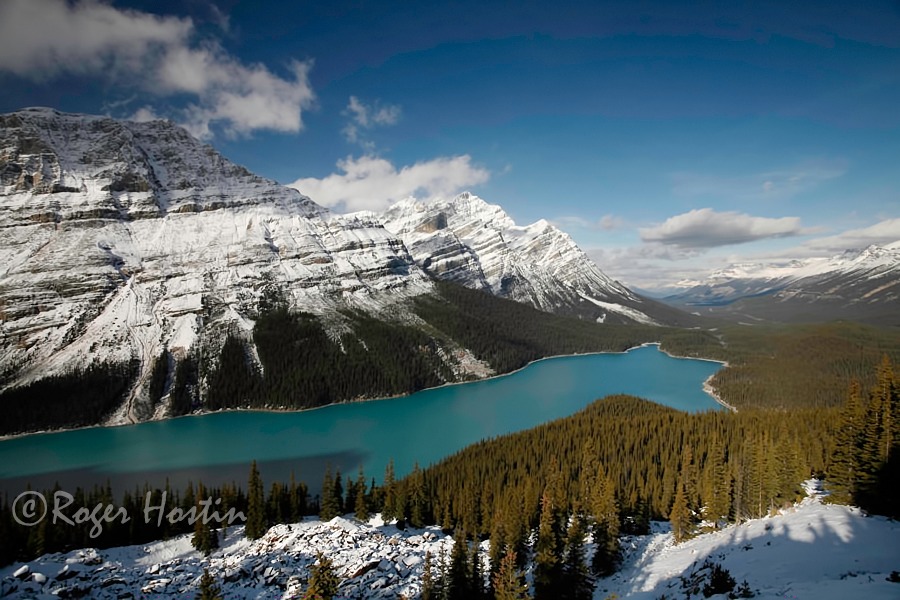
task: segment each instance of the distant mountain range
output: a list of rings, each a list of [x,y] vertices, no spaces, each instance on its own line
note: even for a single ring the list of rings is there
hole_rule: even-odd
[[[829,258],[814,258],[775,264],[751,263],[736,264],[713,273],[705,281],[697,282],[681,292],[663,298],[666,303],[703,315],[719,317],[751,323],[768,322],[807,322],[840,319],[895,326],[900,324],[900,241],[882,246],[873,246],[860,250],[849,250]]]
[[[170,386],[178,363],[191,355],[199,356],[198,378],[208,377],[227,338],[236,336],[246,347],[248,360],[259,362],[251,334],[261,303],[278,296],[292,309],[313,315],[336,341],[354,326],[350,314],[366,314],[399,326],[423,326],[409,307],[413,300],[435,294],[434,279],[444,279],[537,308],[608,323],[681,324],[692,319],[688,314],[640,297],[602,273],[566,234],[544,221],[520,228],[499,208],[469,194],[426,205],[408,199],[382,214],[335,215],[297,191],[250,173],[168,121],[137,123],[35,107],[0,117],[0,391],[100,364],[129,365],[137,374],[126,399],[107,422],[116,423],[165,416],[165,409],[150,398],[154,366],[165,353],[175,362],[160,373]],[[451,372],[464,375],[475,359],[451,340],[442,340],[439,355]]]

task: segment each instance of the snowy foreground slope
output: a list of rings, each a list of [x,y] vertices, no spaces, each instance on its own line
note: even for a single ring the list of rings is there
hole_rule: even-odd
[[[273,527],[258,541],[250,542],[242,538],[242,527],[230,530],[222,548],[205,560],[192,549],[189,536],[151,544],[98,551],[84,550],[45,556],[27,565],[17,564],[0,569],[0,597],[53,598],[80,593],[95,598],[137,598],[143,594],[161,598],[190,597],[196,593],[203,567],[207,567],[222,587],[226,598],[299,598],[317,551],[322,551],[333,560],[342,581],[340,598],[379,598],[416,597],[420,591],[425,552],[448,555],[453,541],[436,529],[400,531],[375,519],[364,525],[339,517],[330,522],[311,521]],[[877,517],[864,517],[856,508],[822,504],[814,489],[809,498],[779,515],[756,520],[698,537],[675,547],[665,525],[657,522],[651,535],[624,538],[625,561],[618,575],[597,582],[594,597],[601,600],[614,593],[621,598],[687,598],[681,579],[703,575],[701,564],[708,558],[728,569],[739,584],[745,579],[758,598],[870,599],[900,599],[900,584],[887,581],[892,571],[900,570],[900,523]]]
[[[858,509],[843,506],[823,504],[815,486],[808,484],[809,498],[776,516],[749,521],[675,545],[665,526],[655,523],[656,533],[625,540],[626,559],[618,574],[600,581],[595,590],[595,598],[603,599],[614,592],[621,597],[641,599],[669,598],[676,599],[687,598],[681,579],[698,572],[707,558],[727,568],[738,584],[746,580],[757,598],[836,600],[864,598],[868,600],[900,598],[900,584],[887,581],[892,571],[900,570],[900,523],[880,517],[864,517]]]

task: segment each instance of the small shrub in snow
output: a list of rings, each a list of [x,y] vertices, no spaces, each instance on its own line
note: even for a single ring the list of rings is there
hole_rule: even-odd
[[[751,598],[755,597],[755,594],[750,587],[748,582],[745,579],[734,591],[729,594],[729,598],[733,599],[746,598]]]
[[[716,594],[730,593],[734,589],[736,584],[735,580],[731,575],[729,571],[717,563],[712,563],[709,575],[709,582],[703,588],[703,593],[706,598]]]

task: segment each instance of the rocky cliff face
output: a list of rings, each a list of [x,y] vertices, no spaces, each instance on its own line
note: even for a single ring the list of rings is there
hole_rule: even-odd
[[[607,322],[643,323],[652,324],[671,316],[665,309],[636,295],[601,271],[574,242],[568,235],[544,220],[525,226],[518,226],[499,206],[489,204],[476,196],[464,193],[448,201],[437,201],[426,204],[410,199],[399,202],[379,216],[386,229],[398,235],[404,242],[418,265],[433,276],[531,305],[544,311],[571,314]]]
[[[431,289],[430,279],[414,264],[401,241],[372,220],[334,216],[298,192],[249,173],[169,122],[135,123],[34,108],[0,117],[0,382],[9,386],[94,362],[139,362],[145,380],[152,360],[165,347],[178,356],[206,336],[214,344],[224,330],[248,331],[261,294],[275,286],[296,309],[322,314],[346,306],[376,311]],[[124,408],[118,419],[146,417],[138,402]]]

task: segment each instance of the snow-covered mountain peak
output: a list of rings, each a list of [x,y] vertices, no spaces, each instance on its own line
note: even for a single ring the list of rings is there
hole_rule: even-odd
[[[372,219],[336,217],[299,192],[253,174],[168,121],[132,122],[36,108],[0,116],[0,372],[9,386],[92,364],[140,364],[139,386],[164,348],[183,357],[201,340],[215,348],[229,331],[248,332],[262,291],[275,285],[293,306],[312,313],[327,313],[346,306],[375,313],[400,301],[433,290],[430,280],[413,262],[403,243]],[[146,418],[130,406],[129,417]]]
[[[427,203],[406,199],[391,206],[380,216],[386,228],[401,237],[418,265],[434,276],[532,305],[542,310],[590,316],[594,318],[648,323],[656,320],[646,314],[649,305],[625,287],[602,272],[566,233],[544,219],[520,227],[499,205],[489,203],[476,195],[466,192],[448,200],[438,199]]]
[[[34,194],[33,200],[52,200],[47,207],[43,202],[32,202],[42,210],[42,218],[67,219],[74,207],[109,213],[118,212],[127,218],[136,219],[262,203],[277,204],[295,214],[324,215],[325,210],[300,193],[258,176],[224,158],[211,147],[198,141],[182,128],[168,121],[130,122],[99,116],[66,113],[38,107],[0,116],[0,192],[8,196],[24,193]]]

